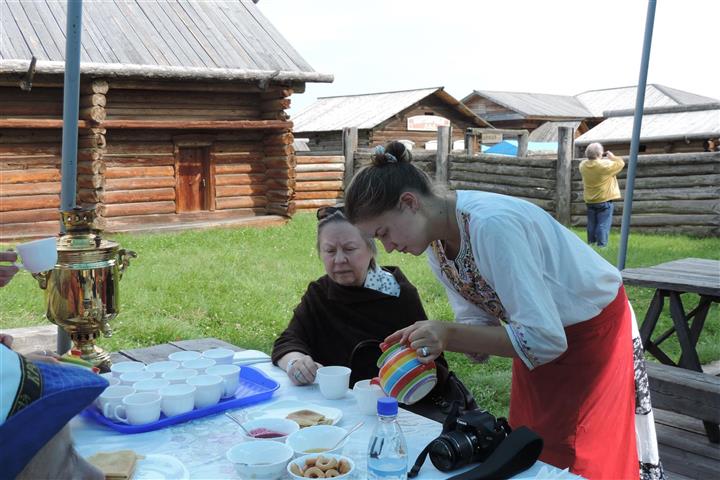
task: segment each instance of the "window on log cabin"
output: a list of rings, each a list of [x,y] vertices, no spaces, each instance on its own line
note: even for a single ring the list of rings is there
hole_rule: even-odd
[[[205,210],[212,210],[211,205],[214,200],[211,185],[211,166],[209,148],[205,147],[194,148],[179,148],[176,179],[176,209],[178,213]]]

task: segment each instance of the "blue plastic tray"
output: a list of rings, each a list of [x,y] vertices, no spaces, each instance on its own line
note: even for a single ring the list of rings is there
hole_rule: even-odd
[[[270,399],[275,391],[279,388],[279,384],[255,368],[248,366],[242,366],[239,375],[239,386],[234,396],[222,400],[217,404],[178,415],[169,417],[162,414],[158,421],[141,425],[130,425],[122,423],[117,423],[105,417],[94,404],[88,407],[83,411],[82,415],[119,432],[129,434],[146,432],[210,415],[229,409],[249,405]]]

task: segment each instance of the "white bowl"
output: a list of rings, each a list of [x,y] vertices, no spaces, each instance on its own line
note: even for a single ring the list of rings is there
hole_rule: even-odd
[[[252,442],[245,442],[235,445],[227,451],[226,457],[234,466],[240,478],[245,479],[272,480],[284,478],[288,462],[293,458],[293,452],[291,448],[283,443],[264,440],[259,440]]]
[[[289,475],[292,479],[300,479],[307,478],[295,474],[292,470],[293,463],[303,470],[306,460],[310,458],[316,458],[321,455],[327,458],[332,458],[339,462],[343,460],[347,461],[350,466],[350,471],[332,478],[338,479],[349,478],[354,473],[355,465],[353,461],[348,457],[336,454],[321,453],[319,454],[314,454],[304,455],[289,462],[286,468]]]
[[[296,457],[302,456],[307,454],[330,453],[341,454],[348,439],[346,438],[336,447],[329,451],[341,438],[347,434],[347,430],[341,427],[326,425],[317,425],[301,429],[289,435],[286,440],[286,444],[292,448]],[[320,452],[309,450],[326,449]]]
[[[243,422],[243,426],[247,431],[252,432],[257,429],[264,429],[283,434],[282,436],[266,438],[249,436],[239,428],[239,432],[244,439],[250,441],[269,440],[274,441],[285,442],[287,436],[299,430],[299,425],[294,421],[283,418],[262,418]]]
[[[235,351],[224,348],[214,348],[202,352],[202,357],[214,360],[218,365],[223,364],[232,364]]]

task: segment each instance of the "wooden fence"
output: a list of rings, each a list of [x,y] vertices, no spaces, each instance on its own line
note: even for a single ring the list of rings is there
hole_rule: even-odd
[[[509,195],[529,201],[541,207],[565,225],[579,227],[586,226],[586,208],[583,198],[582,180],[578,168],[581,158],[572,158],[572,130],[561,128],[558,155],[520,157],[449,152],[449,142],[440,128],[437,151],[413,151],[413,163],[431,176],[438,185],[444,185],[453,190],[480,190]],[[638,159],[633,202],[632,231],[686,234],[697,236],[720,236],[720,153],[692,153],[641,155]],[[350,138],[344,152],[298,152],[298,174],[296,192],[297,208],[315,208],[341,201],[343,188],[349,181],[353,173],[369,163],[372,150],[355,148]],[[623,201],[616,201],[613,224],[619,227],[622,217]],[[625,190],[627,167],[618,176],[621,192]]]

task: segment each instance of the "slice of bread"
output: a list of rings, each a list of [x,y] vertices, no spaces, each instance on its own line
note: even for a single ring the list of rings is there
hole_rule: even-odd
[[[113,452],[99,452],[87,459],[89,462],[99,468],[104,473],[107,480],[130,479],[134,472],[138,459],[145,458],[137,455],[134,451],[128,450],[122,450]]]
[[[295,421],[302,428],[317,425],[328,425],[332,424],[332,420],[317,412],[309,410],[300,410],[288,414],[286,418]]]

